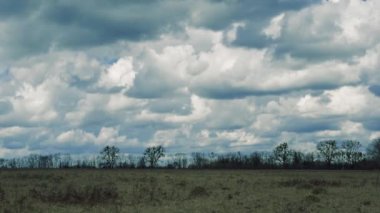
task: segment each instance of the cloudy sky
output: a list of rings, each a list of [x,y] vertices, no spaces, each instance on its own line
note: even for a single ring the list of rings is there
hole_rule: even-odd
[[[232,0],[130,1],[118,0],[100,1],[54,0],[16,1],[0,0],[0,157],[55,152],[82,153],[96,153],[105,145],[117,145],[123,152],[138,153],[148,146],[161,144],[170,152],[212,151],[216,152],[270,150],[279,143],[287,140],[292,148],[303,151],[314,150],[316,142],[326,139],[344,140],[348,138],[360,140],[364,146],[380,134],[380,1],[374,0]]]

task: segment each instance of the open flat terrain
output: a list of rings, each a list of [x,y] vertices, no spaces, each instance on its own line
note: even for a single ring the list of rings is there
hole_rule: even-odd
[[[0,170],[0,212],[372,212],[380,212],[380,173],[376,171],[306,171],[274,170],[88,170],[74,169],[70,170]]]

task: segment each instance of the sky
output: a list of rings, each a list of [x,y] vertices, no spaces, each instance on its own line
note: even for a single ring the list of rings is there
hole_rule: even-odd
[[[169,0],[133,1],[115,0],[102,1],[52,0],[18,1],[0,0],[0,157],[24,156],[33,153],[97,153],[105,145],[114,145],[128,153],[141,153],[147,146],[163,145],[168,152],[246,152],[272,150],[280,142],[288,142],[291,148],[305,152],[314,151],[317,142],[330,139],[340,141],[349,139],[358,140],[365,146],[380,135],[380,0],[183,0],[179,1]]]

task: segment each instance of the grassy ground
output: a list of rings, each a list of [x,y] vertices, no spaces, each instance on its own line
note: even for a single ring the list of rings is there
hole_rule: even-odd
[[[380,212],[380,172],[358,171],[261,171],[219,170],[213,171],[203,170],[199,171],[191,170],[87,170],[18,170],[14,171],[0,171],[0,212],[346,212]]]

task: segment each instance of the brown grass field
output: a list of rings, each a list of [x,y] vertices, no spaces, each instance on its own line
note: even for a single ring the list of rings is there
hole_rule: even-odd
[[[281,170],[94,170],[73,169],[69,170],[0,170],[0,212],[7,212],[211,212],[346,212],[380,212],[380,172],[376,171],[303,171]]]

